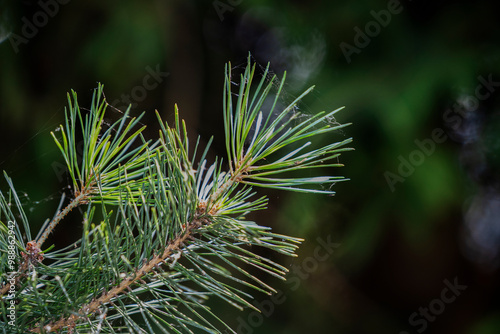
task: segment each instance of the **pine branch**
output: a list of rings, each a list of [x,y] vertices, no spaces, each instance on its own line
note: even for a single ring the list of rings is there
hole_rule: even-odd
[[[266,197],[255,197],[255,186],[304,192],[333,194],[331,187],[345,178],[336,176],[302,176],[305,170],[312,172],[342,165],[330,161],[337,159],[350,139],[322,146],[313,144],[313,139],[345,127],[330,120],[337,111],[307,116],[297,114],[295,106],[312,88],[302,94],[283,110],[276,110],[284,82],[276,86],[277,78],[266,81],[267,72],[254,90],[252,83],[255,69],[249,61],[247,68],[241,76],[237,98],[233,98],[230,65],[226,67],[224,106],[224,120],[229,170],[224,172],[221,157],[209,166],[206,158],[211,140],[195,164],[199,140],[191,157],[186,127],[175,108],[175,123],[172,128],[157,115],[160,124],[159,139],[153,143],[142,138],[143,127],[126,113],[116,122],[108,126],[103,121],[107,105],[100,85],[96,91],[89,114],[82,114],[74,92],[67,111],[65,123],[53,137],[67,165],[75,198],[39,232],[40,238],[23,245],[21,240],[31,240],[28,221],[10,179],[6,176],[10,189],[8,199],[0,192],[0,241],[6,241],[9,231],[4,221],[16,221],[20,216],[23,228],[15,224],[16,248],[21,250],[22,257],[15,280],[17,291],[17,322],[20,329],[36,333],[67,332],[149,333],[159,331],[192,334],[194,329],[220,334],[220,326],[232,331],[205,303],[208,297],[218,298],[239,309],[255,307],[248,301],[254,297],[246,289],[271,294],[276,290],[246,268],[251,268],[284,280],[288,269],[256,253],[261,247],[293,257],[302,239],[272,233],[270,229],[245,219],[249,212],[266,209]],[[84,208],[82,239],[67,248],[39,250],[49,234],[77,205]],[[80,136],[83,142],[84,152],[78,157],[76,146]],[[12,286],[6,282],[2,289],[4,302]],[[7,324],[5,305],[3,303],[0,323]],[[11,201],[16,203],[19,215],[12,213]],[[0,252],[7,254],[6,246],[0,243]],[[264,104],[270,100],[272,107],[265,111]],[[10,264],[2,257],[2,269]]]
[[[40,248],[45,241],[48,237],[49,233],[53,231],[56,225],[72,210],[82,204],[87,202],[89,197],[89,192],[84,192],[75,197],[65,208],[58,213],[43,232],[40,238],[36,242],[37,247]]]
[[[192,231],[194,230],[202,224],[201,220],[196,220],[188,225],[186,232],[179,236],[166,247],[161,255],[155,255],[150,261],[146,263],[134,273],[133,273],[122,281],[119,285],[106,292],[100,297],[85,305],[77,312],[66,318],[61,319],[55,322],[51,322],[41,327],[35,328],[29,331],[35,333],[42,333],[43,330],[47,333],[58,331],[64,328],[74,328],[79,320],[87,318],[97,311],[101,306],[109,302],[120,294],[128,293],[127,289],[130,289],[130,286],[140,281],[145,276],[150,273],[162,263],[166,262],[167,259],[171,257],[173,253],[179,251],[181,247],[192,235]]]

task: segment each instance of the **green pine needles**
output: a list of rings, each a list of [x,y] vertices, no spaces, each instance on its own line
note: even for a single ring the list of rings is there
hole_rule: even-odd
[[[252,85],[256,66],[249,64],[241,76],[237,92],[233,91],[230,64],[226,66],[224,97],[224,121],[227,158],[217,158],[212,165],[206,159],[210,144],[201,149],[198,141],[190,148],[185,125],[179,118],[176,107],[173,128],[168,125],[157,115],[161,127],[158,141],[146,141],[139,118],[132,118],[127,111],[113,125],[104,122],[107,105],[100,85],[95,91],[90,111],[86,113],[79,108],[76,92],[68,96],[69,103],[64,124],[52,134],[67,166],[73,194],[72,200],[63,208],[64,197],[54,219],[46,221],[36,238],[32,238],[30,224],[10,178],[4,173],[10,190],[0,193],[1,308],[0,325],[4,333],[208,333],[234,332],[206,304],[207,298],[218,298],[240,309],[253,308],[251,290],[271,295],[275,290],[254,274],[259,271],[284,280],[288,269],[260,255],[261,247],[293,257],[301,239],[273,233],[269,228],[245,219],[248,213],[266,208],[267,199],[255,195],[256,186],[311,193],[334,194],[330,187],[346,178],[335,176],[319,176],[313,169],[328,171],[338,166],[337,159],[351,139],[322,146],[310,144],[321,136],[347,126],[330,122],[337,110],[304,117],[297,114],[295,106],[312,88],[308,89],[283,110],[278,110],[284,80],[267,79],[269,66],[258,84]],[[43,244],[71,210],[79,207],[82,213],[82,238],[67,248],[48,247]],[[77,153],[77,145],[83,141],[83,153]]]

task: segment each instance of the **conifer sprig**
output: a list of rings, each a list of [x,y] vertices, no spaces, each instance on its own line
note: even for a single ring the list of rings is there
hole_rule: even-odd
[[[129,108],[119,120],[108,126],[104,119],[105,112],[108,105],[104,99],[103,86],[99,85],[93,99],[90,113],[82,115],[78,102],[76,92],[72,91],[72,96],[68,95],[69,110],[66,108],[66,123],[58,128],[61,138],[57,137],[55,133],[51,132],[55,142],[62,154],[67,166],[75,197],[46,227],[36,242],[40,248],[50,233],[66,214],[74,208],[91,200],[95,203],[101,202],[116,204],[120,193],[124,187],[131,187],[136,195],[143,179],[145,168],[144,162],[151,154],[150,150],[154,150],[154,145],[149,146],[141,134],[145,126],[135,129],[140,123],[142,116],[135,118],[129,118]],[[138,138],[142,142],[136,147],[132,146]],[[77,149],[83,144],[82,153]]]
[[[348,180],[342,177],[323,176],[315,177],[284,177],[279,175],[289,172],[300,171],[320,167],[339,167],[343,164],[324,164],[336,158],[343,152],[352,149],[343,147],[353,140],[349,139],[313,149],[307,149],[312,144],[311,139],[320,135],[336,131],[351,124],[331,124],[334,114],[343,108],[328,112],[320,112],[314,116],[303,117],[296,110],[297,104],[309,93],[313,90],[314,86],[306,90],[282,110],[276,111],[286,77],[286,71],[280,83],[274,74],[266,85],[269,74],[269,65],[268,65],[255,91],[251,91],[255,69],[255,65],[251,66],[250,60],[245,71],[241,76],[237,101],[233,103],[231,70],[230,65],[226,66],[226,72],[224,96],[224,119],[226,135],[226,146],[229,159],[231,172],[241,178],[240,182],[251,185],[272,188],[304,192],[334,194],[330,186],[338,182]],[[270,110],[262,110],[266,99],[272,99],[272,105]],[[268,161],[268,157],[283,151],[282,158]],[[322,185],[329,190],[322,190],[310,186]],[[279,86],[273,97],[269,94],[275,86]],[[290,151],[290,147],[300,143],[300,147]]]
[[[18,267],[23,269],[16,277],[17,327],[19,332],[48,333],[192,333],[196,332],[219,333],[224,329],[235,333],[206,304],[207,298],[218,298],[239,309],[252,308],[253,292],[271,294],[275,291],[258,273],[284,279],[288,269],[258,253],[261,247],[293,257],[302,239],[278,234],[245,218],[252,211],[265,209],[267,198],[256,196],[254,186],[307,192],[332,194],[331,185],[345,179],[341,177],[303,175],[303,171],[321,167],[335,167],[341,164],[330,162],[339,156],[350,139],[323,146],[311,144],[319,135],[324,135],[343,127],[328,122],[336,111],[308,117],[297,117],[294,106],[312,89],[307,90],[283,110],[276,110],[283,83],[273,92],[275,77],[268,84],[263,78],[254,90],[252,84],[255,68],[250,62],[242,75],[237,99],[233,102],[230,65],[226,67],[224,106],[224,121],[229,167],[224,171],[225,161],[219,157],[212,165],[206,161],[211,140],[196,162],[199,140],[191,157],[186,127],[175,107],[175,120],[172,128],[158,117],[160,124],[159,139],[153,143],[144,139],[139,121],[126,114],[108,127],[104,121],[106,106],[101,85],[96,89],[90,111],[85,114],[79,109],[76,93],[70,101],[65,123],[60,129],[60,136],[53,135],[67,165],[75,197],[48,225],[49,233],[73,207],[84,206],[82,239],[63,249],[49,248],[43,252],[26,241],[31,239],[28,221],[11,182],[8,196],[0,195],[0,241],[6,240],[8,220],[16,223],[17,248],[25,252]],[[0,324],[7,326],[6,308],[8,295],[4,291]],[[8,265],[4,257],[8,249],[2,242],[2,270]],[[81,135],[84,149],[80,157],[77,152],[77,142]],[[272,109],[263,111],[265,99],[273,99]],[[3,290],[8,289],[7,277],[2,274]],[[37,245],[41,246],[46,237],[44,232]]]

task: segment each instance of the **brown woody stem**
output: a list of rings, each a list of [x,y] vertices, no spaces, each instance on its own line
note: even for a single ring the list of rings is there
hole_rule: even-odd
[[[101,305],[111,302],[112,299],[123,293],[127,293],[130,286],[138,281],[141,281],[144,276],[153,271],[153,269],[162,263],[164,263],[172,254],[180,249],[185,241],[192,236],[192,230],[197,228],[202,225],[202,220],[195,220],[189,224],[187,229],[184,234],[178,236],[170,243],[165,248],[161,255],[155,255],[152,259],[126,278],[117,286],[116,286],[99,298],[81,307],[79,311],[67,317],[43,326],[43,330],[48,333],[69,327],[74,327],[80,319],[85,318],[92,314],[96,313]],[[37,333],[42,333],[42,327],[32,328],[30,332]]]
[[[49,224],[45,229],[37,242],[38,247],[41,248],[42,245],[46,240],[57,224],[73,209],[83,203],[88,199],[88,192],[82,192],[71,201],[63,210],[59,212],[56,216]]]

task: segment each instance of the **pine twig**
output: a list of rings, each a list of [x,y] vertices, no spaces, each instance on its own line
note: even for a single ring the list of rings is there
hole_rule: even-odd
[[[63,318],[55,322],[52,322],[43,326],[31,329],[30,332],[35,333],[42,333],[42,328],[47,333],[54,332],[64,328],[70,328],[75,326],[79,319],[86,317],[97,312],[100,306],[110,302],[114,298],[121,294],[126,293],[130,286],[140,280],[155,268],[163,263],[166,263],[168,258],[175,252],[179,251],[185,243],[187,239],[192,238],[193,230],[199,228],[203,223],[207,223],[207,218],[203,219],[197,218],[187,226],[187,230],[176,238],[166,247],[161,255],[155,255],[150,261],[146,263],[134,273],[123,280],[120,284],[98,298],[86,305],[82,306],[80,310],[66,318]]]
[[[85,203],[88,199],[88,191],[84,191],[76,196],[65,208],[58,213],[45,229],[39,239],[35,241],[38,247],[40,249],[42,245],[46,240],[57,224],[72,210],[80,205]]]
[[[254,246],[294,257],[301,239],[271,232],[271,228],[246,220],[248,213],[266,208],[267,197],[255,198],[255,187],[333,195],[332,185],[347,180],[340,176],[330,176],[329,168],[342,166],[337,157],[349,148],[342,147],[352,139],[324,144],[314,139],[347,126],[330,122],[337,110],[309,115],[299,115],[296,106],[312,87],[282,109],[278,102],[284,81],[277,85],[275,76],[268,82],[268,67],[258,86],[252,85],[255,68],[249,63],[241,77],[238,94],[234,94],[230,63],[226,68],[226,78],[224,86],[223,113],[227,157],[219,157],[209,166],[207,160],[211,139],[199,158],[198,139],[191,159],[186,126],[175,109],[175,123],[172,128],[157,115],[161,127],[157,141],[145,140],[142,133],[145,126],[126,112],[116,122],[109,124],[103,120],[106,107],[102,84],[97,87],[88,113],[80,111],[75,91],[69,96],[65,122],[56,133],[51,133],[66,163],[75,196],[64,209],[61,201],[52,220],[47,220],[35,239],[31,237],[30,224],[10,179],[5,175],[11,189],[7,198],[0,191],[0,251],[10,257],[2,262],[3,268],[12,270],[16,256],[14,242],[23,252],[15,283],[22,291],[15,291],[18,327],[17,333],[85,332],[156,332],[192,333],[194,329],[218,333],[220,325],[235,333],[205,302],[209,298],[217,298],[239,309],[256,307],[251,303],[252,295],[248,290],[269,294],[276,291],[254,273],[254,269],[284,280],[287,268],[254,251]],[[81,241],[62,249],[40,251],[44,242],[71,210],[85,203],[89,204],[84,216]],[[4,313],[0,315],[1,326],[11,323]],[[44,256],[52,261],[47,265],[39,265]],[[7,283],[0,292],[7,293],[12,286]],[[224,171],[222,160],[228,162],[229,168]],[[167,265],[169,269],[160,275],[155,269],[163,271]],[[83,151],[77,143],[82,136]],[[102,213],[93,217],[97,207]],[[30,240],[25,247],[21,240]]]

